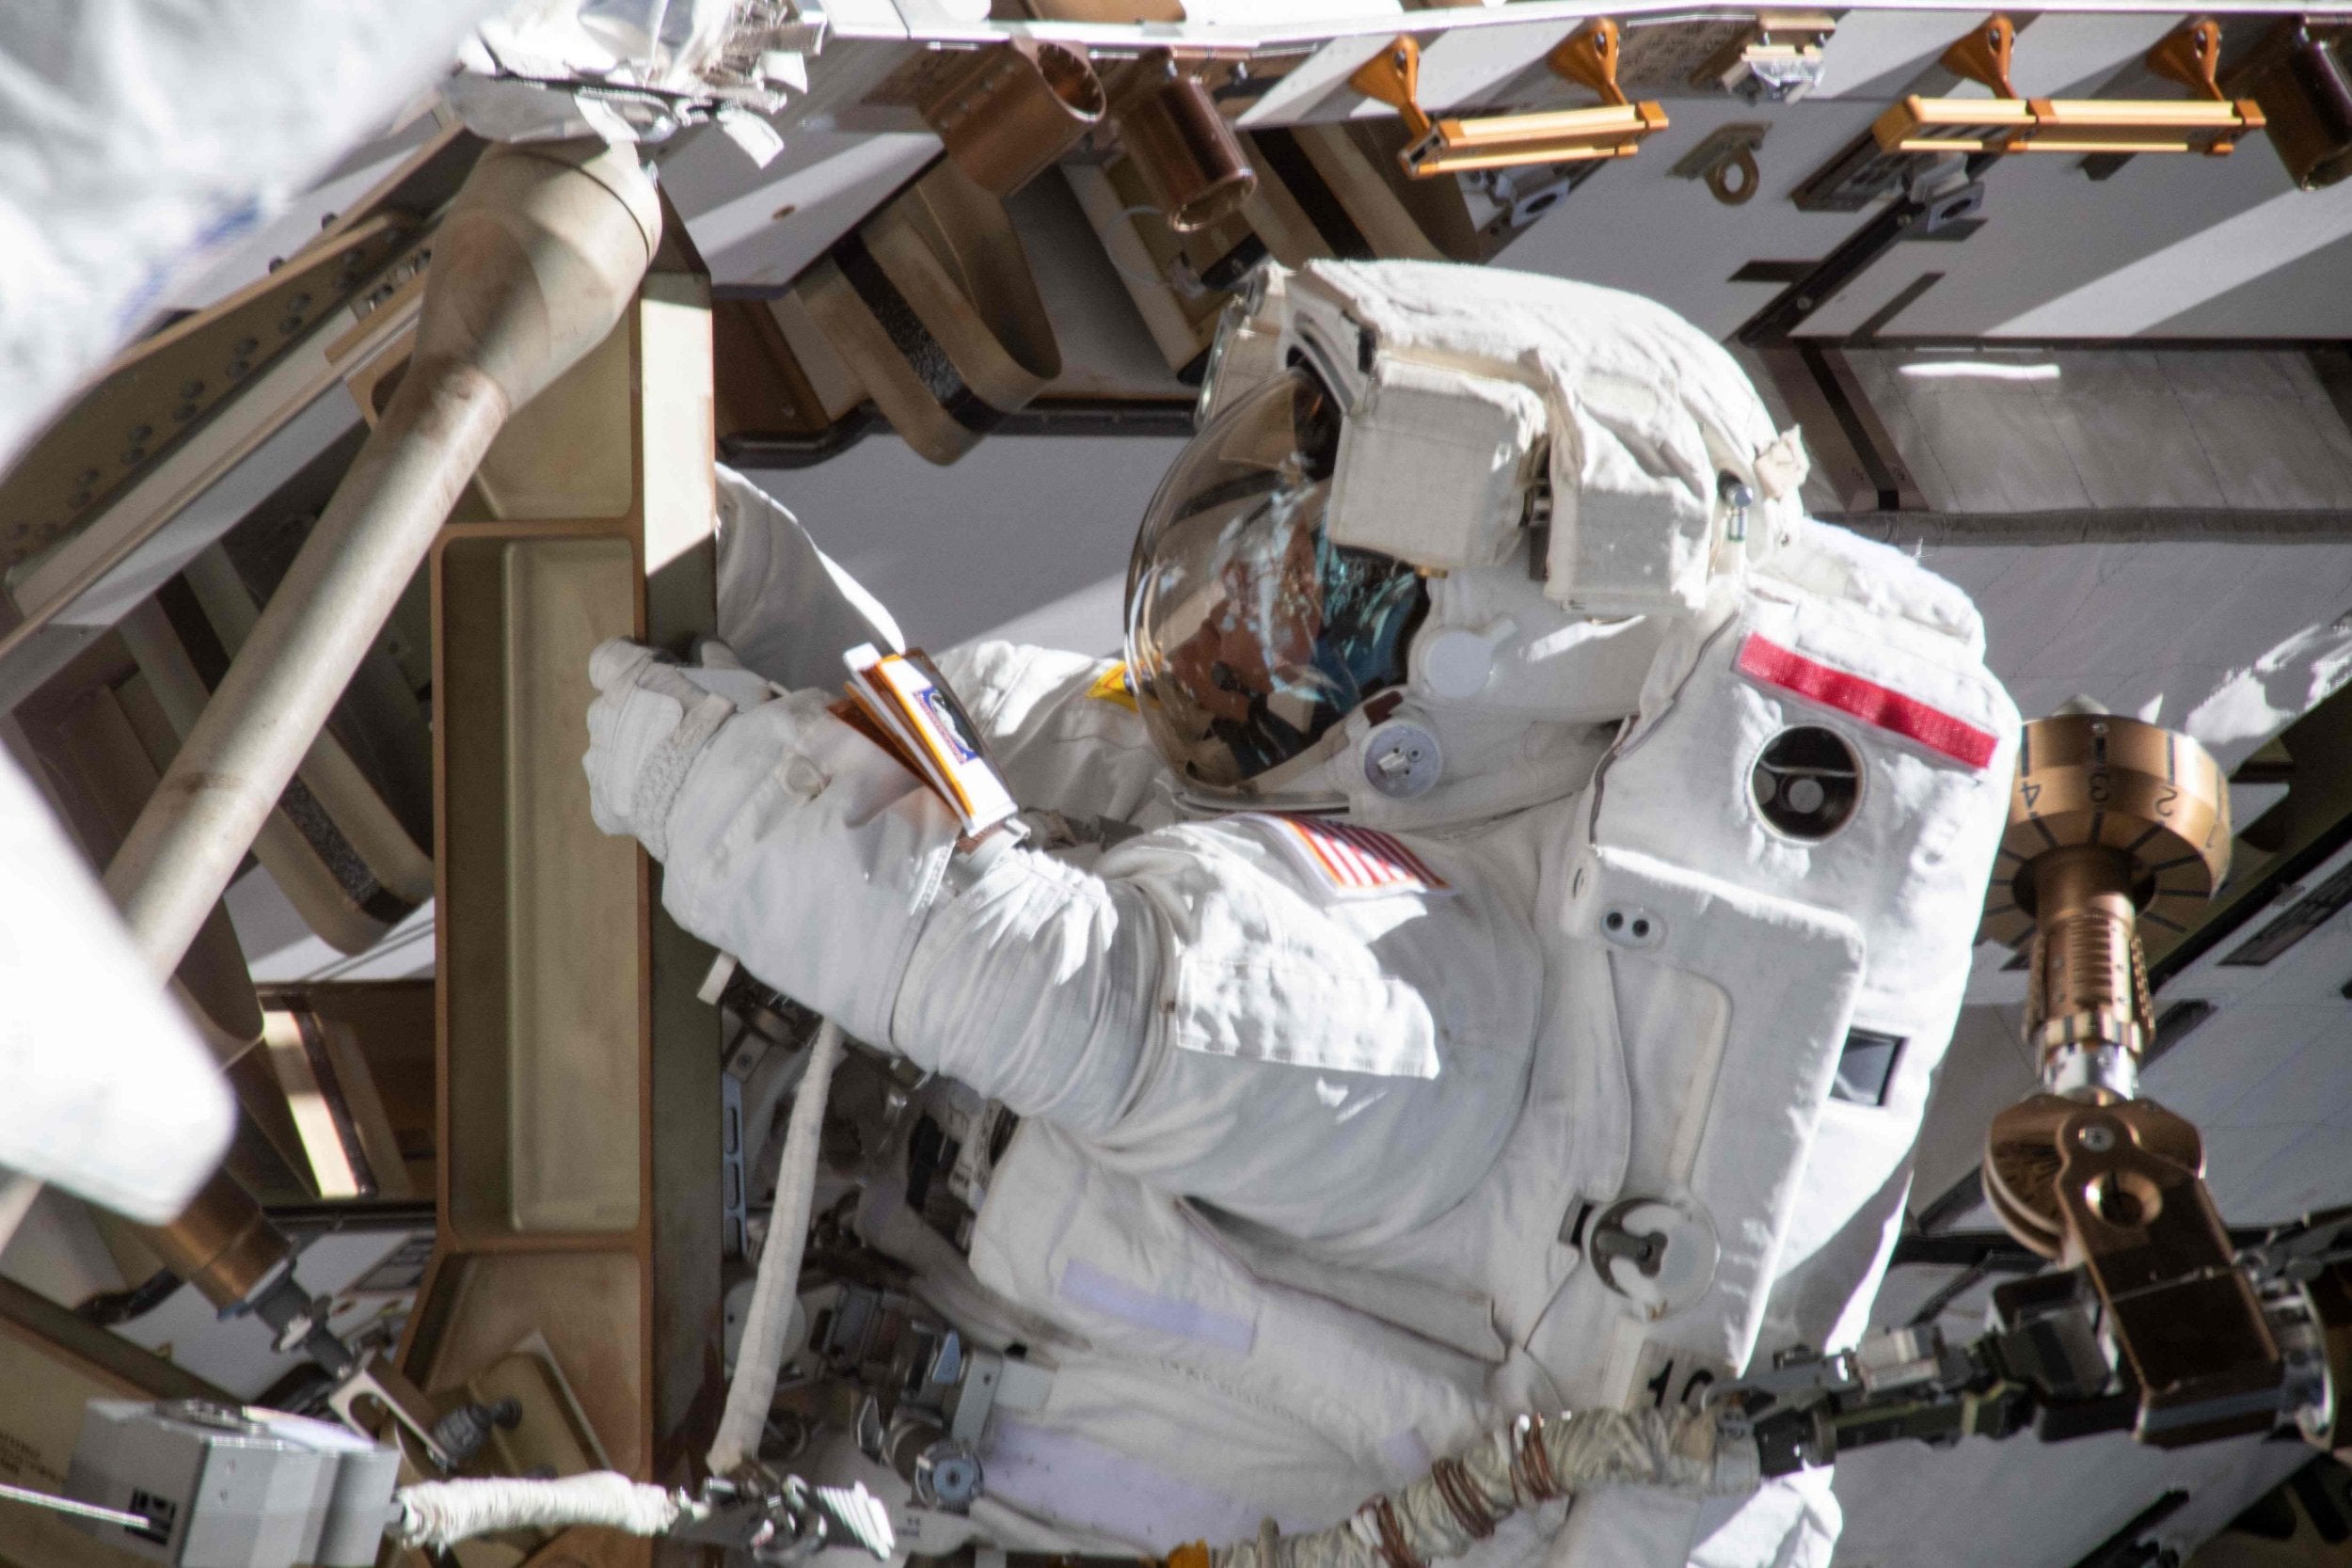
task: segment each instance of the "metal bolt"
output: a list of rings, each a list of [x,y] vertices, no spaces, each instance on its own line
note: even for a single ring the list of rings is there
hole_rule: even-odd
[[[2095,1124],[2082,1129],[2078,1140],[2084,1148],[2095,1153],[2103,1153],[2112,1148],[2116,1141],[2112,1130],[2106,1126]]]

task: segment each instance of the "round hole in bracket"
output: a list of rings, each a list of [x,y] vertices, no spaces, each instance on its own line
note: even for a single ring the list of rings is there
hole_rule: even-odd
[[[1829,838],[1851,820],[1860,801],[1862,784],[1861,763],[1852,747],[1838,733],[1820,725],[1800,725],[1782,730],[1765,745],[1751,773],[1754,804],[1771,827],[1792,838],[1811,842]]]
[[[2093,1178],[2085,1194],[2090,1207],[2104,1222],[2121,1228],[2140,1228],[2152,1224],[2163,1211],[2163,1196],[2154,1183],[2136,1171],[2107,1171]]]

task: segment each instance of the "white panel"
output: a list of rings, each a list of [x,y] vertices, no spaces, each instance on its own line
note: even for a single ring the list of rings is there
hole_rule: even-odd
[[[2030,98],[2061,96],[2071,88],[2086,94],[2119,67],[2140,57],[2179,23],[2175,14],[2109,16],[2058,13],[2042,15],[2018,33],[2011,64],[2011,82],[2021,95]],[[2168,97],[2180,89],[2166,87],[2160,95]]]
[[[1236,121],[1244,128],[1293,123],[1327,94],[1343,94],[1352,100],[1355,96],[1345,87],[1346,78],[1391,42],[1388,36],[1374,34],[1341,39],[1327,44],[1287,74]]]
[[[2315,191],[2290,190],[2157,249],[1991,327],[1995,336],[2087,337],[2122,336],[2148,331],[2170,318],[2352,234],[2352,182]],[[2248,159],[2261,145],[2257,138],[2233,161]]]
[[[865,136],[801,131],[755,187],[686,219],[689,231],[710,268],[714,285],[782,285],[787,283],[938,153],[939,140],[929,133],[888,133]]]
[[[1976,1438],[1943,1452],[1898,1441],[1840,1457],[1835,1485],[1847,1521],[1834,1561],[1859,1568],[1947,1568],[1955,1563],[2002,1563],[2051,1568],[2075,1563],[2165,1492],[2177,1487],[2188,1493],[2188,1502],[2149,1534],[2177,1545],[2192,1544],[2221,1529],[2238,1512],[2312,1458],[2306,1447],[2249,1439],[2169,1451],[2134,1444],[2126,1434],[2113,1433],[2046,1446],[2026,1435],[1998,1443]]]
[[[2144,1073],[2144,1092],[2196,1122],[2208,1139],[2208,1180],[2226,1218],[2236,1224],[2273,1224],[2314,1209],[2352,1202],[2352,1005],[2341,989],[2352,978],[2352,925],[2341,913],[2264,965],[2225,962],[2308,892],[2352,869],[2352,848],[2345,848],[2306,875],[2268,908],[2256,912],[2167,986],[2157,1000],[2158,1009],[2190,997],[2213,1001],[2219,1009]]]
[[[1845,13],[1825,47],[1824,82],[1812,95],[1815,99],[1849,96],[1897,72],[1923,68],[1951,43],[1966,22],[1947,14],[1894,11],[1851,10]],[[1883,87],[1900,87],[1899,78]]]

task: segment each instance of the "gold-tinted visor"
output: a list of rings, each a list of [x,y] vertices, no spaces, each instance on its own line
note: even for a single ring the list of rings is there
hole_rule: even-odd
[[[1127,657],[1140,708],[1159,751],[1189,783],[1208,791],[1247,794],[1246,783],[1297,756],[1373,693],[1403,682],[1409,634],[1426,601],[1420,575],[1391,556],[1331,545],[1324,525],[1342,419],[1336,404],[1312,374],[1295,367],[1236,402],[1199,434],[1161,484],[1137,539],[1127,592]]]

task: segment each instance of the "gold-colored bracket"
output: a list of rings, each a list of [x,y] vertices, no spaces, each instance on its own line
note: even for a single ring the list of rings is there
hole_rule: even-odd
[[[1620,55],[1621,30],[1613,19],[1597,18],[1580,26],[1547,55],[1546,64],[1556,75],[1589,87],[1599,95],[1605,106],[1624,107],[1629,104],[1616,79]]]
[[[2020,98],[2010,78],[2015,40],[2015,26],[2006,15],[1995,14],[1956,41],[1940,56],[1943,67],[1988,87],[1997,99],[2014,100]]]
[[[2201,100],[2216,103],[2230,102],[2217,81],[2221,40],[2220,25],[2213,18],[2191,18],[2165,37],[2146,55],[2143,62],[2152,72],[2184,85]]]
[[[2135,1436],[2166,1448],[2268,1430],[2286,1362],[2202,1180],[2205,1148],[2193,1123],[2135,1092],[2137,1063],[2154,1033],[2137,921],[2171,924],[2224,880],[2231,844],[2227,787],[2217,764],[2193,740],[2140,721],[2070,705],[2070,711],[2025,725],[2000,861],[1989,894],[1985,932],[2002,941],[2030,940],[2026,1037],[2041,1057],[2043,1090],[1996,1115],[1987,1133],[1984,1195],[2008,1231],[2031,1251],[2087,1274],[2101,1298],[2106,1330],[2128,1362],[2138,1408]],[[1987,28],[1947,63],[2006,78],[2007,31]]]
[[[1994,1149],[2035,1149],[2047,1170],[2047,1185],[2019,1216],[2014,1187],[1991,1192],[2003,1219],[2062,1266],[2085,1268],[2139,1391],[2138,1440],[2165,1448],[2268,1431],[2275,1407],[2259,1396],[2278,1387],[2284,1371],[2280,1350],[2249,1279],[2232,1264],[2235,1251],[2201,1178],[2205,1150],[2194,1125],[2153,1101],[2040,1096],[2030,1098],[1994,1119]]]
[[[1351,87],[1396,109],[1412,136],[1398,161],[1413,178],[1424,179],[1446,173],[1630,156],[1639,150],[1641,140],[1670,123],[1661,104],[1653,101],[1629,102],[1616,81],[1620,31],[1614,21],[1599,17],[1584,24],[1547,55],[1546,64],[1557,76],[1594,90],[1603,102],[1592,108],[1469,119],[1433,119],[1418,103],[1419,41],[1404,34],[1350,76]]]
[[[2264,128],[2265,117],[2252,100],[2231,101],[2221,92],[2216,75],[2220,48],[2220,25],[2211,18],[2192,18],[2165,38],[2144,58],[2149,71],[2187,87],[2197,96],[2188,100],[2025,99],[2010,80],[2016,28],[2006,15],[1994,14],[1956,42],[1941,56],[1944,67],[1992,90],[1992,100],[1908,96],[1888,109],[1872,127],[1879,147],[1886,152],[1945,152],[2188,153],[2227,155],[2245,134]]]
[[[2203,1180],[2201,1140],[2187,1121],[2148,1100],[2115,1106],[2080,1108],[2061,1131],[2061,1169],[2057,1182],[2070,1254],[2080,1253],[2141,1391],[2137,1437],[2154,1446],[2168,1448],[2267,1432],[2275,1418],[2258,1396],[2280,1386],[2284,1362],[2250,1282],[2233,1264],[2234,1250]],[[2195,1146],[2193,1159],[2168,1157],[2167,1142]]]

